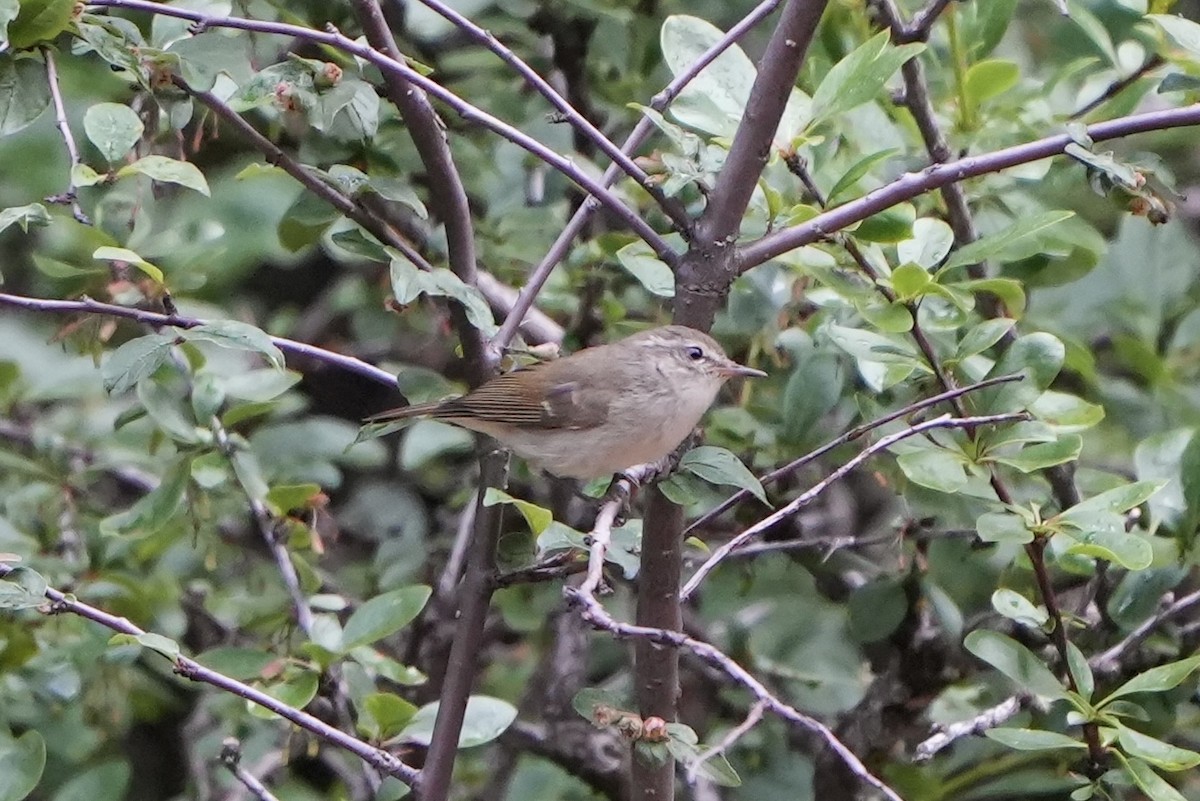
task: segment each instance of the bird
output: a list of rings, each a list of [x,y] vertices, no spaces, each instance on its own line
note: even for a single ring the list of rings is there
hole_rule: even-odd
[[[725,382],[733,376],[762,377],[767,373],[732,361],[717,342],[706,333],[678,324],[647,329],[612,343],[587,348],[565,357],[523,367],[494,377],[465,395],[440,401],[395,408],[367,418],[366,423],[381,423],[412,418],[432,418],[490,436],[532,464],[558,477],[588,480],[614,475],[636,465],[656,462],[672,452],[695,428]]]

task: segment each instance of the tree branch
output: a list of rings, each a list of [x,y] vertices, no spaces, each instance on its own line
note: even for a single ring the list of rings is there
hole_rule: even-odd
[[[63,314],[97,314],[128,319],[152,326],[171,326],[188,329],[207,324],[206,320],[173,314],[165,314],[100,302],[85,296],[79,300],[51,300],[0,293],[0,306],[11,306],[39,312]],[[396,386],[395,375],[356,358],[326,350],[315,346],[276,336],[269,336],[271,342],[286,353],[309,358],[332,365],[392,388]]]
[[[985,154],[932,165],[917,173],[909,173],[894,181],[855,200],[818,215],[804,223],[769,234],[740,248],[737,256],[739,272],[743,272],[791,250],[807,245],[890,207],[945,185],[1061,154],[1073,140],[1070,135],[1061,134]],[[1097,142],[1153,131],[1200,125],[1200,103],[1183,107],[1137,114],[1091,125],[1087,130],[1088,135]]]
[[[394,776],[410,786],[416,779],[419,771],[407,765],[390,753],[351,736],[307,713],[290,706],[255,688],[210,669],[187,657],[180,655],[173,659],[175,673],[190,680],[211,685],[249,701],[270,711],[324,740],[354,754],[386,775]],[[47,588],[44,595],[52,602],[41,610],[46,614],[72,613],[104,626],[115,632],[139,637],[148,633],[125,618],[116,616],[77,600],[73,594],[69,595],[52,588]],[[11,566],[0,562],[0,578],[4,578],[15,569]]]

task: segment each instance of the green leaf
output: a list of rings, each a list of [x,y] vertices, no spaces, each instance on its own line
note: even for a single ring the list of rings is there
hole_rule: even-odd
[[[1046,609],[1035,605],[1021,594],[1006,588],[1001,588],[992,593],[991,602],[994,609],[1003,616],[1029,628],[1040,628],[1050,619]]]
[[[916,209],[911,203],[902,203],[890,207],[863,220],[853,232],[855,238],[870,242],[887,243],[896,243],[913,237],[913,229],[916,219]]]
[[[120,394],[134,386],[142,379],[149,376],[168,360],[174,342],[173,338],[158,334],[149,334],[129,341],[123,344],[104,361],[101,373],[105,389],[111,394]]]
[[[841,194],[853,188],[860,179],[879,163],[899,153],[898,149],[892,148],[867,155],[851,166],[841,178],[837,181],[829,192],[826,201],[828,205],[833,205]]]
[[[260,329],[252,325],[238,321],[228,320],[219,320],[181,331],[180,336],[189,341],[205,341],[222,347],[256,352],[262,354],[272,366],[279,370],[284,369],[285,364],[283,352],[275,345],[270,336]]]
[[[1117,727],[1119,744],[1129,756],[1141,759],[1160,769],[1174,772],[1192,768],[1200,764],[1200,753],[1175,746],[1144,734],[1139,733],[1122,725]]]
[[[583,718],[594,724],[600,724],[600,719],[607,716],[609,710],[621,710],[628,706],[628,701],[610,690],[593,687],[584,687],[575,694],[572,699],[572,707]]]
[[[738,44],[721,48],[719,54],[685,86],[670,107],[670,114],[682,124],[715,136],[733,136],[741,119],[757,74],[754,64]],[[660,33],[660,44],[664,59],[672,74],[677,77],[692,66],[702,54],[724,39],[726,33],[700,17],[679,14],[670,16],[663,22]],[[792,87],[774,138],[775,147],[785,147],[801,132],[810,112],[809,98]],[[610,11],[615,6],[607,4],[602,7]]]
[[[409,304],[422,294],[448,297],[458,302],[463,308],[471,325],[489,336],[497,329],[490,307],[476,288],[468,286],[451,271],[444,268],[437,268],[429,272],[423,272],[406,259],[393,256],[390,267],[391,286],[397,303],[401,305]]]
[[[148,155],[116,171],[119,178],[134,174],[142,174],[158,182],[177,184],[194,190],[206,196],[210,196],[210,189],[204,176],[194,164],[159,155]]]
[[[889,577],[870,582],[855,589],[848,599],[848,614],[850,629],[857,641],[864,643],[876,642],[883,639],[896,630],[908,614],[909,603],[903,585],[899,580]]]
[[[1092,427],[1104,419],[1105,411],[1103,406],[1087,402],[1072,394],[1048,390],[1041,395],[1028,409],[1039,419],[1054,426],[1061,433],[1078,432]]]
[[[1181,47],[1188,51],[1193,58],[1200,58],[1200,24],[1181,16],[1162,14],[1146,14],[1145,18],[1157,24],[1165,32]]]
[[[1027,408],[1035,402],[1059,373],[1065,359],[1066,349],[1062,342],[1050,334],[1039,332],[1020,337],[1007,349],[988,374],[988,378],[1017,374],[1024,374],[1024,380],[1011,382],[976,394],[980,399],[981,413],[992,414],[1017,411]]]
[[[1016,321],[1008,318],[1000,318],[984,321],[970,329],[960,340],[955,353],[955,358],[960,361],[983,352],[1000,340],[1012,329]]]
[[[362,604],[348,619],[343,630],[341,652],[346,653],[356,647],[369,644],[395,633],[406,626],[420,613],[431,594],[431,588],[423,585],[415,585],[391,591],[375,597]]]
[[[979,516],[976,521],[977,532],[981,540],[988,542],[1011,542],[1021,544],[1033,541],[1033,533],[1028,527],[1024,518],[1011,512],[989,512]]]
[[[1017,84],[1020,77],[1020,70],[1017,64],[1009,60],[992,59],[977,62],[968,69],[964,84],[964,90],[971,104],[975,106],[1007,91]]]
[[[922,296],[932,281],[931,277],[924,267],[912,262],[908,262],[901,265],[894,270],[891,277],[893,287],[900,301],[910,301],[915,300]]]
[[[291,673],[287,678],[264,688],[266,693],[280,702],[297,709],[302,709],[313,700],[319,688],[319,674],[312,670],[300,670]],[[275,713],[257,705],[250,704],[249,708],[252,715],[262,719],[274,719],[278,717]]]
[[[530,529],[535,536],[540,536],[553,521],[553,514],[550,510],[528,501],[516,498],[495,487],[490,487],[486,490],[483,502],[483,506],[491,506],[499,504],[509,504],[515,506],[520,512],[526,521]]]
[[[517,709],[503,700],[486,696],[472,696],[468,699],[463,725],[459,734],[458,749],[477,746],[493,740],[505,731],[516,718]],[[431,738],[439,704],[435,702],[421,707],[405,727],[401,735],[405,741],[428,745]]]
[[[0,0],[0,50],[4,50],[8,49],[8,25],[18,16],[20,9],[20,5],[19,0]]]
[[[892,75],[907,61],[925,50],[925,45],[917,43],[895,46],[889,46],[887,31],[876,35],[853,51],[832,68],[822,80],[812,98],[813,117],[808,126],[810,130],[826,120],[855,108],[876,98]]]
[[[126,797],[131,775],[131,766],[123,759],[117,758],[78,771],[56,791],[52,797],[53,801],[121,801]]]
[[[51,223],[51,218],[45,207],[39,203],[33,203],[22,206],[11,207],[0,210],[0,233],[15,224],[20,226],[23,232],[28,233],[30,226],[44,227]]]
[[[379,740],[389,739],[399,734],[412,719],[418,710],[416,706],[397,695],[390,693],[372,693],[363,698],[360,709],[367,714],[359,719],[359,726],[363,727],[364,723],[368,723],[367,729],[370,737]]]
[[[48,602],[45,593],[48,587],[46,580],[38,573],[26,567],[17,567],[8,574],[7,578],[0,580],[0,609],[16,609],[36,608]]]
[[[1128,759],[1118,752],[1117,757],[1122,763],[1126,772],[1151,801],[1187,801],[1187,799],[1153,770],[1149,765],[1138,759]]]
[[[670,268],[655,255],[648,245],[640,240],[623,247],[615,254],[622,267],[641,283],[646,290],[661,297],[673,297],[675,291],[673,274]]]
[[[992,461],[1010,466],[1024,473],[1029,473],[1077,459],[1081,453],[1083,442],[1082,437],[1070,433],[1052,442],[1038,443],[1024,447],[1016,454],[1008,456],[988,456]]]
[[[8,53],[0,53],[0,137],[7,136],[23,129],[36,120],[51,105],[51,97],[43,67],[36,59],[24,58],[17,59]]]
[[[1066,697],[1066,691],[1061,683],[1039,658],[1027,648],[1014,640],[996,632],[985,630],[976,630],[967,635],[963,644],[974,655],[991,665],[1016,683],[1020,689],[1045,698],[1058,699]]]
[[[71,22],[75,4],[74,0],[20,0],[20,14],[10,23],[8,29],[8,38],[10,46],[13,50],[21,50],[31,48],[40,43],[52,40],[68,28]]]
[[[761,483],[733,453],[723,448],[711,446],[700,446],[687,452],[680,461],[679,470],[689,472],[706,481],[713,484],[732,486],[749,491],[764,504],[770,506]]]
[[[1095,679],[1087,658],[1073,642],[1067,642],[1067,658],[1068,668],[1075,681],[1080,696],[1086,701],[1091,701],[1095,688]]]
[[[136,267],[159,284],[164,283],[164,275],[160,268],[142,258],[135,252],[129,249],[109,246],[103,246],[96,249],[92,255],[94,259],[127,263]]]
[[[1063,734],[1055,732],[1017,728],[998,727],[984,731],[985,736],[1016,750],[1036,751],[1064,749],[1086,749],[1086,744],[1081,741]]]
[[[1037,250],[1040,239],[1035,235],[1073,216],[1075,212],[1058,210],[1045,212],[1017,221],[999,232],[979,239],[954,252],[940,270],[939,274],[966,265],[973,264],[1005,254],[1018,244]]]
[[[898,466],[909,480],[919,485],[945,493],[954,493],[966,486],[968,480],[965,470],[965,457],[959,452],[955,452],[935,445],[923,443],[915,449],[902,453],[897,460]]]
[[[1111,489],[1086,499],[1056,516],[1059,522],[1084,526],[1089,522],[1091,515],[1101,512],[1121,514],[1143,503],[1167,484],[1165,481],[1140,481],[1127,484]]]
[[[1130,570],[1142,570],[1150,566],[1153,561],[1153,549],[1146,539],[1138,535],[1120,530],[1107,529],[1091,530],[1086,529],[1078,535],[1067,534],[1075,542],[1067,549],[1067,553],[1084,555],[1103,559],[1117,564]]]
[[[187,411],[183,400],[173,391],[154,381],[142,380],[137,383],[136,392],[139,402],[160,430],[177,442],[185,444],[197,444],[200,440],[197,430],[197,422]]]
[[[119,161],[130,151],[143,135],[144,125],[137,113],[124,104],[112,103],[99,103],[89,107],[84,115],[83,122],[85,132],[88,138],[110,165]]]
[[[948,288],[971,293],[987,292],[994,295],[1002,301],[1010,314],[1016,317],[1022,316],[1026,305],[1026,298],[1023,286],[1020,282],[1014,279],[1002,278],[983,279],[962,281],[944,285]]]
[[[293,509],[305,509],[310,507],[312,503],[321,493],[321,487],[314,483],[304,483],[306,484],[280,485],[272,487],[265,496],[266,502],[275,515],[282,515]]]
[[[1142,692],[1162,692],[1176,687],[1200,666],[1200,654],[1185,659],[1147,670],[1131,679],[1114,691],[1102,701],[1097,704],[1097,708],[1102,708],[1118,698]]]
[[[45,741],[38,731],[31,729],[15,739],[8,737],[0,738],[0,801],[20,801],[32,793],[39,783],[45,767],[46,755]]]
[[[870,331],[831,324],[823,329],[833,343],[856,359],[882,363],[903,365],[909,367],[919,367],[921,363],[914,347],[907,338],[890,337]]]
[[[195,657],[195,661],[217,672],[234,679],[242,681],[260,678],[268,667],[281,658],[270,653],[249,648],[234,646],[225,646],[212,649]]]
[[[923,217],[914,221],[912,238],[897,243],[897,254],[901,264],[910,262],[928,270],[936,267],[949,252],[954,243],[954,233],[948,224],[937,218]]]

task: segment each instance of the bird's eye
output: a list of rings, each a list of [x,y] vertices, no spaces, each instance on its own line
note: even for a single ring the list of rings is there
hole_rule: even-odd
[[[702,359],[704,355],[703,350],[697,346],[690,346],[685,349],[685,352],[688,358],[693,361],[698,361]]]

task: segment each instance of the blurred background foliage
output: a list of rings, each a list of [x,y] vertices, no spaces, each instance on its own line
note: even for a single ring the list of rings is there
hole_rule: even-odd
[[[436,700],[450,621],[423,608],[422,586],[434,591],[473,499],[477,470],[472,436],[423,421],[390,438],[355,442],[360,419],[398,402],[401,393],[318,360],[276,354],[246,327],[188,334],[167,329],[153,354],[116,350],[149,332],[135,323],[92,315],[54,316],[6,308],[0,318],[0,554],[55,586],[176,642],[203,661],[408,755],[419,752],[422,706]],[[1016,335],[1050,334],[1063,344],[1062,373],[1045,357],[1053,392],[1036,411],[1055,455],[1004,467],[1021,504],[1062,509],[1039,468],[1069,461],[1084,498],[1135,479],[1169,481],[1131,522],[1151,562],[1056,551],[1055,577],[1073,641],[1093,657],[1155,613],[1165,593],[1195,590],[1197,375],[1200,369],[1195,130],[1178,127],[973,179],[964,186],[981,237],[1029,220],[1054,220],[985,254],[998,285],[923,293],[919,320],[948,364],[968,381],[988,373],[1009,323],[988,326],[980,307],[999,302]],[[1033,576],[1016,540],[979,547],[980,473],[959,458],[967,439],[938,435],[873,461],[765,537],[778,551],[729,561],[708,582],[686,621],[801,709],[830,722],[905,799],[1057,797],[1088,783],[1070,772],[1078,755],[971,739],[921,765],[908,758],[932,726],[966,718],[1013,693],[1013,686],[961,649],[965,632],[998,627],[1034,650],[1044,645]],[[352,225],[304,191],[213,113],[156,78],[146,54],[97,55],[106,11],[94,8],[51,33],[67,118],[95,183],[75,169],[85,226],[62,204],[30,209],[0,232],[2,291],[26,297],[94,299],[160,311],[166,293],[184,316],[232,321],[373,362],[394,374],[410,402],[438,398],[466,386],[446,305],[430,293],[398,306],[393,273]],[[17,595],[0,621],[0,775],[0,799],[239,798],[236,782],[214,763],[226,736],[241,739],[244,763],[286,799],[376,797],[356,760],[258,714],[238,698],[173,679],[169,662],[76,616],[41,616]],[[952,1],[919,56],[951,154],[979,154],[1061,132],[1070,118],[1092,121],[1194,101],[1200,51],[1144,17],[1149,12],[1197,17],[1195,2],[1071,0],[1067,17],[1049,0]],[[756,475],[789,461],[850,426],[938,391],[909,336],[913,319],[880,299],[836,241],[793,250],[740,276],[713,331],[735,357],[768,371],[771,378],[728,390],[706,420],[705,443],[733,450]],[[402,120],[373,90],[378,71],[308,42],[216,29],[192,37],[182,22],[122,11],[124,45],[167,50],[276,143],[344,188],[369,175],[364,203],[401,228],[436,266],[445,265],[445,235],[428,210],[427,178]],[[618,142],[671,75],[659,40],[666,22],[687,43],[703,31],[680,14],[726,29],[751,8],[745,1],[472,0],[452,3],[562,88],[575,106]],[[581,198],[564,178],[508,142],[445,112],[452,149],[471,200],[481,269],[519,288]],[[669,320],[670,276],[635,258],[632,236],[601,214],[537,298],[571,351]],[[898,61],[865,96],[840,103],[789,142],[828,201],[845,202],[930,162],[913,117],[896,102]],[[501,62],[418,2],[388,4],[402,51],[446,87],[597,173],[607,163]],[[468,731],[489,742],[518,712],[527,724],[543,713],[521,701],[538,680],[561,607],[561,580],[505,587],[497,597]],[[72,170],[50,108],[19,124],[21,108],[45,106],[41,49],[0,53],[10,109],[0,126],[0,209],[19,209],[66,190]],[[764,721],[727,754],[743,783],[710,798],[840,798],[835,771],[777,721]],[[511,734],[460,754],[457,797],[589,799],[600,792]],[[735,124],[698,94],[641,156],[693,213],[701,208]],[[849,234],[885,276],[947,245],[941,196],[932,193],[873,217]],[[879,30],[862,0],[833,1],[797,85],[816,110],[829,71]],[[765,171],[741,230],[749,238],[810,218],[819,205],[777,153]],[[685,669],[681,719],[711,743],[744,717],[749,698],[693,665]],[[347,4],[203,1],[186,7],[360,33]],[[1192,680],[1141,703],[1142,730],[1185,747],[1200,738]],[[515,461],[508,493],[554,510],[560,522],[586,532],[589,505]],[[264,504],[283,537],[315,620],[306,635],[246,498]],[[582,682],[622,693],[628,685],[626,645],[593,635]],[[1123,669],[1126,676],[1193,651],[1198,630],[1187,620],[1155,634]],[[693,533],[692,562],[765,511],[752,502]],[[530,566],[540,554],[524,518],[510,510],[501,557],[507,570]],[[851,456],[847,445],[769,489],[777,507]],[[673,487],[694,518],[730,491],[685,474]],[[135,170],[103,177],[152,154],[176,160],[165,181]],[[1023,712],[1013,725],[1067,731],[1062,710]],[[668,227],[646,195],[625,183],[619,190],[661,231]],[[995,601],[998,588],[1018,592],[1035,611],[1032,624]],[[338,65],[337,92],[314,79],[309,63]],[[629,584],[619,577],[609,607],[631,616]],[[740,42],[754,60],[770,34],[766,23]],[[148,263],[93,257],[100,247],[126,248]],[[1196,781],[1172,772],[1185,797],[1200,797]],[[1088,105],[1131,74],[1136,79],[1094,109]],[[365,603],[381,596],[394,603],[386,615]],[[1138,793],[1111,776],[1114,798]]]

